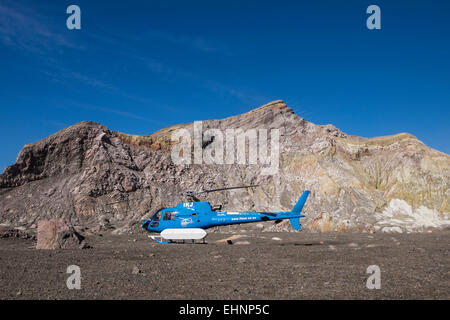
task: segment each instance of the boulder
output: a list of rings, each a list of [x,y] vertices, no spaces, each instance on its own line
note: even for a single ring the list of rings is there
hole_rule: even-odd
[[[37,242],[36,249],[80,249],[89,248],[89,246],[86,242],[84,237],[77,232],[76,232],[74,228],[68,224],[62,219],[55,219],[53,220],[42,220],[38,221]]]

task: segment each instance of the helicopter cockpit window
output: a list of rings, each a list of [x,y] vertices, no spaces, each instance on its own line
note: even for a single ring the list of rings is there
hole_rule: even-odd
[[[164,220],[174,220],[175,212],[173,211],[166,211],[164,215],[163,221]]]
[[[153,216],[152,221],[160,221],[162,214],[162,209],[158,210]]]

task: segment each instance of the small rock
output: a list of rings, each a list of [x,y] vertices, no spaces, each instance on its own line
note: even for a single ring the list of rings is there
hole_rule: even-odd
[[[223,239],[216,241],[216,243],[225,243],[232,244],[232,240],[235,240],[246,236],[240,235],[233,235],[233,236]]]
[[[246,261],[246,259],[241,257],[240,259],[239,257],[238,263],[245,263]]]
[[[332,251],[336,251],[336,247],[333,245],[329,245],[329,249]]]
[[[402,229],[401,228],[397,226],[392,226],[394,227],[383,227],[381,230],[382,232],[387,233],[403,233]]]
[[[272,240],[277,241],[281,241],[282,239],[277,237],[273,237]]]
[[[45,194],[50,197],[51,196],[55,193],[56,189],[54,188],[52,188],[48,190]]]
[[[351,247],[358,247],[358,244],[356,243],[349,243],[348,246]]]
[[[79,246],[80,249],[90,249],[93,247],[84,240],[83,239]]]
[[[251,243],[247,241],[239,241],[234,244],[239,245],[248,245]]]
[[[218,259],[222,257],[221,255],[218,255],[214,256],[214,259]]]
[[[141,271],[137,266],[133,266],[132,274],[136,274],[134,275],[141,273]]]

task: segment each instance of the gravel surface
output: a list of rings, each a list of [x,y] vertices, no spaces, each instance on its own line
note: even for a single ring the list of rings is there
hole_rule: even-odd
[[[242,233],[240,238],[235,237],[232,244],[215,242],[233,235],[224,233],[211,233],[207,239],[208,244],[156,244],[145,235],[97,236],[87,237],[93,249],[77,250],[34,250],[35,241],[31,239],[0,239],[0,299],[255,299],[450,299],[449,251],[450,231],[424,234],[318,234],[302,232],[298,233]],[[71,265],[78,265],[81,271],[81,290],[69,290],[65,284],[69,276],[66,268]],[[381,271],[381,288],[370,290],[366,288],[367,268],[371,265],[378,265]]]

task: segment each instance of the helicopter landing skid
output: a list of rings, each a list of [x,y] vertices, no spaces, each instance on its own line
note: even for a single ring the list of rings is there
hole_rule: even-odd
[[[167,244],[171,242],[169,242],[163,241],[162,238],[163,240],[162,236],[150,236],[151,239],[158,243],[163,244]]]

